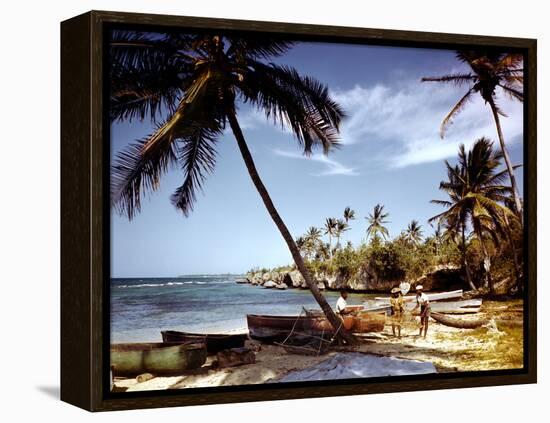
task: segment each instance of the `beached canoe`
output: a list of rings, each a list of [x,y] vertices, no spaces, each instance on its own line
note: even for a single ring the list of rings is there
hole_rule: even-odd
[[[482,299],[470,299],[472,300],[450,301],[434,302],[430,303],[430,308],[432,312],[437,312],[447,314],[475,314],[479,312],[482,304]],[[410,310],[414,310],[414,304],[409,302],[406,306],[406,309]],[[416,309],[412,314],[419,314],[419,309]]]
[[[202,366],[205,362],[207,357],[206,344],[203,342],[199,343],[176,344],[172,343],[140,343],[112,344],[110,348],[110,362],[114,375],[135,375],[148,372],[154,374],[173,374],[188,370],[196,369]]]
[[[161,331],[163,342],[168,343],[174,343],[205,342],[208,354],[215,354],[220,351],[233,348],[239,348],[244,347],[245,340],[248,339],[248,334],[205,334],[184,332],[180,331],[169,330],[165,331]]]
[[[462,319],[454,317],[450,317],[439,313],[431,313],[431,317],[438,322],[444,325],[464,329],[473,329],[478,328],[488,323],[488,319],[478,319],[474,320],[466,319]]]
[[[330,336],[334,331],[331,325],[325,317],[320,315],[298,316],[287,316],[259,315],[247,314],[247,321],[250,337],[253,339],[268,343],[283,342],[292,332],[294,337],[298,337],[302,334],[304,337],[313,336]],[[352,315],[344,317],[344,326],[350,330],[353,326],[355,321]]]
[[[455,299],[459,299],[462,298],[463,290],[456,290],[452,291],[437,293],[428,293],[426,294],[430,302],[435,301]],[[385,303],[389,303],[391,297],[375,297],[375,301]],[[408,302],[415,301],[417,295],[408,295],[403,297],[404,301]]]

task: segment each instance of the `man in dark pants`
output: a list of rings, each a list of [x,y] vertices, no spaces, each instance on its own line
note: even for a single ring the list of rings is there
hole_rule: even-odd
[[[423,286],[419,284],[416,288],[416,300],[417,304],[414,310],[420,308],[420,327],[419,336],[422,336],[424,330],[424,339],[427,335],[430,313],[430,305],[428,297],[423,291]]]

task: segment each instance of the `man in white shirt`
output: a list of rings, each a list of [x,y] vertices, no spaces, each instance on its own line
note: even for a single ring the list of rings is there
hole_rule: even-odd
[[[336,304],[336,313],[340,315],[343,315],[349,313],[345,310],[347,306],[347,302],[346,300],[348,296],[348,294],[346,290],[341,290],[340,292],[340,296],[337,301]]]
[[[419,336],[422,336],[422,332],[424,331],[424,338],[426,337],[428,328],[428,324],[430,315],[430,304],[428,296],[423,291],[423,285],[416,285],[416,305],[414,310],[420,308],[420,329]]]

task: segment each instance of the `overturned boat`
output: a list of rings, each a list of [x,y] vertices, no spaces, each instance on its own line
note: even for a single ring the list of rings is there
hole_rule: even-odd
[[[148,372],[154,374],[175,374],[183,371],[196,369],[201,367],[205,363],[207,356],[207,351],[205,342],[197,342],[193,343],[136,343],[112,344],[110,348],[110,363],[112,371],[114,375],[136,375]]]

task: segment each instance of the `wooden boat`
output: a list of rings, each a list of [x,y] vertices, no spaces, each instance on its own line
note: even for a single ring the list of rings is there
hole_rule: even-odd
[[[174,343],[205,342],[208,354],[215,354],[220,351],[227,349],[244,347],[245,340],[248,338],[248,334],[205,334],[184,332],[180,331],[168,330],[166,331],[161,331],[162,338],[164,343]]]
[[[469,320],[451,317],[435,312],[436,313],[431,313],[431,317],[438,322],[447,326],[464,329],[471,329],[478,328],[488,323],[488,319],[483,319]]]
[[[115,375],[135,375],[147,372],[154,374],[173,374],[185,371],[199,368],[205,363],[207,356],[206,345],[204,342],[196,343],[177,344],[171,343],[140,343],[112,344],[110,348],[110,364]]]
[[[386,312],[377,312],[363,311],[358,313],[355,317],[355,323],[353,328],[353,332],[356,333],[383,332],[386,321]]]
[[[458,299],[462,298],[463,290],[456,290],[452,291],[437,293],[428,293],[426,294],[430,302],[435,301],[454,299]],[[375,297],[375,301],[377,301],[385,303],[389,303],[391,297]],[[404,301],[408,302],[411,301],[415,301],[417,295],[408,295],[403,297]]]
[[[465,300],[449,302],[445,301],[441,302],[434,302],[430,304],[431,312],[437,312],[447,314],[474,314],[479,312],[482,303],[482,299],[474,299],[470,300]],[[410,303],[405,306],[409,310],[413,310],[415,303]],[[419,310],[417,308],[413,314],[418,314]]]
[[[301,334],[305,337],[314,336],[322,337],[331,335],[334,331],[333,327],[322,314],[303,316],[287,316],[259,315],[247,314],[247,321],[250,337],[253,339],[268,343],[283,342],[291,333],[298,338]],[[344,317],[344,327],[351,330],[355,321],[354,316],[349,315]]]

